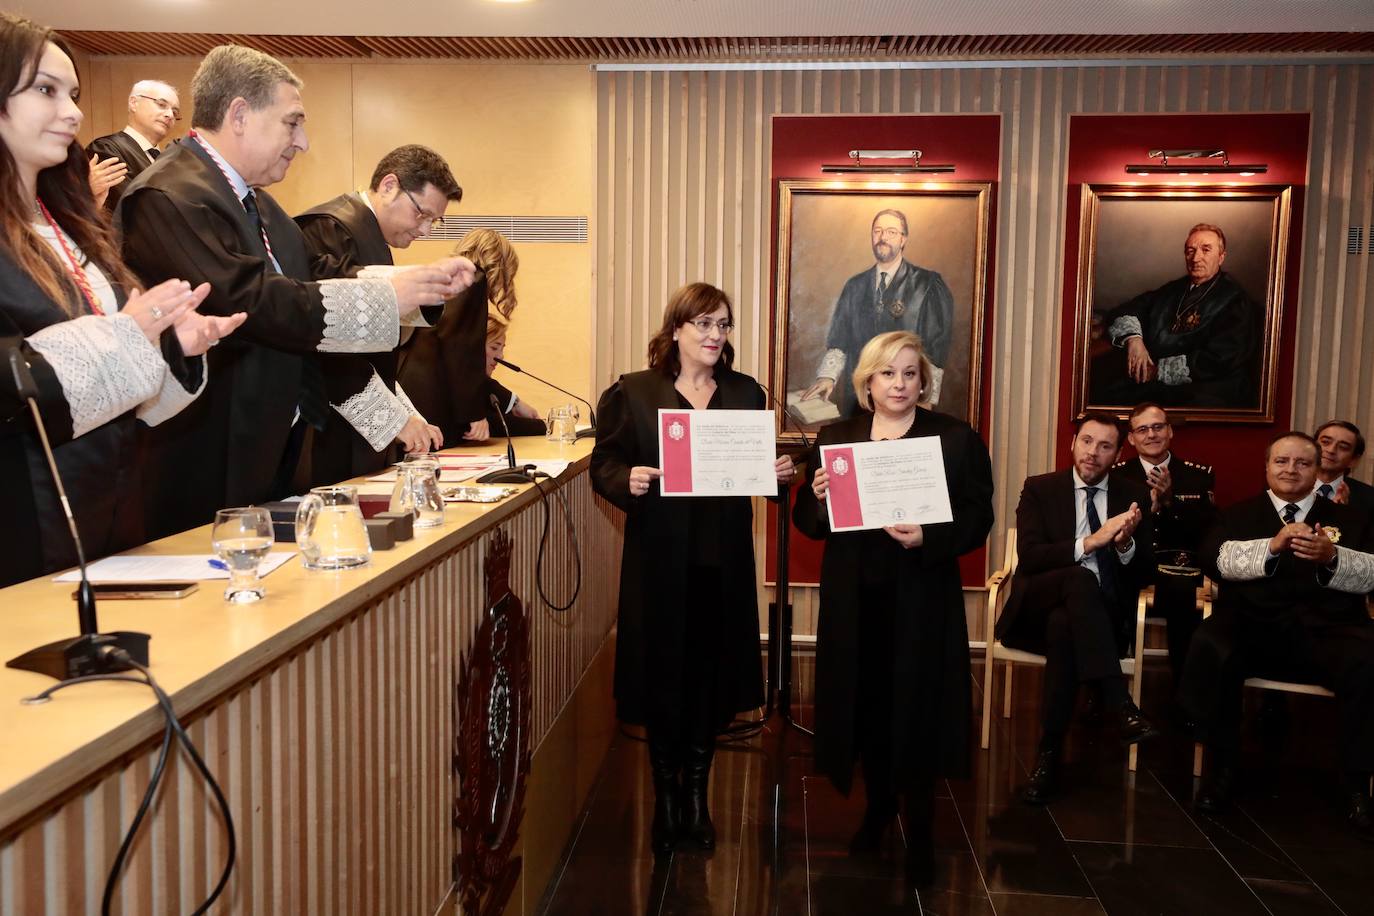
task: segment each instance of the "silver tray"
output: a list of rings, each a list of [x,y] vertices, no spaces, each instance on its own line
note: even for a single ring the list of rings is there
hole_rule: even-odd
[[[450,487],[440,489],[445,502],[496,503],[519,491],[517,487],[486,485],[469,485]]]

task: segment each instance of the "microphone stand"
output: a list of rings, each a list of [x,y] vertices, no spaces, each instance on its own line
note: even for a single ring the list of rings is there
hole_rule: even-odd
[[[507,448],[508,468],[489,472],[476,478],[476,483],[534,483],[534,477],[530,472],[535,469],[535,465],[525,465],[517,467],[512,437],[501,406],[494,395],[489,395],[489,402],[495,410],[505,433]]]
[[[114,649],[123,649],[139,665],[148,665],[148,634],[124,631],[101,634],[98,627],[95,596],[88,577],[84,550],[66,492],[59,473],[37,402],[38,390],[29,368],[18,348],[12,347],[8,349],[8,361],[17,394],[28,402],[48,466],[57,490],[75,548],[81,577],[77,595],[80,636],[50,643],[31,650],[7,662],[6,667],[32,671],[52,677],[60,681],[88,675],[130,670],[135,666],[115,660]]]
[[[576,438],[580,439],[589,436],[595,437],[596,431],[596,418],[594,409],[589,401],[546,380],[531,373],[527,372],[517,365],[498,357],[495,362],[517,373],[528,375],[531,378],[545,385],[569,396],[588,406],[590,417],[590,429],[576,432]]]

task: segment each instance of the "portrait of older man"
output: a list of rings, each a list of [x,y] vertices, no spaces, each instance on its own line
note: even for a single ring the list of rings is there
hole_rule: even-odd
[[[1259,366],[1264,325],[1261,309],[1223,267],[1228,252],[1224,229],[1211,223],[1198,223],[1189,230],[1183,245],[1185,275],[1135,297],[1100,316],[1112,349],[1092,359],[1088,402],[1094,405],[1126,405],[1151,400],[1167,407],[1233,408],[1254,406],[1259,400]]]

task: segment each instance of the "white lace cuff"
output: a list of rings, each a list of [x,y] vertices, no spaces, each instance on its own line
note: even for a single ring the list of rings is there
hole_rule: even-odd
[[[154,398],[145,402],[138,407],[137,417],[150,427],[159,425],[177,414],[196,399],[205,389],[209,375],[208,361],[203,357],[193,357],[201,363],[200,384],[195,391],[188,391],[176,378],[169,367],[164,362],[164,374],[161,387]]]
[[[424,417],[415,407],[402,387],[398,380],[394,384],[395,394],[398,399],[411,416],[419,417],[423,422],[429,423]]]
[[[84,316],[45,327],[27,338],[29,345],[43,356],[54,369],[69,407],[75,438],[125,413],[157,393],[167,371],[166,364],[157,348],[146,338],[136,321],[128,315],[117,314],[109,316]]]
[[[1363,594],[1374,590],[1374,555],[1337,545],[1336,549],[1338,557],[1337,566],[1327,587],[1346,593]]]
[[[396,274],[407,270],[414,269],[414,265],[369,265],[362,268],[357,275],[357,279],[385,280],[389,284],[392,277]],[[410,313],[400,317],[400,323],[403,328],[425,328],[434,326],[422,315],[423,309],[416,309]],[[435,303],[436,307],[443,303]]]
[[[381,452],[395,439],[411,415],[405,406],[387,387],[375,370],[366,387],[340,404],[332,405],[337,412],[360,434],[376,452]]]
[[[1127,315],[1116,318],[1108,328],[1107,333],[1112,345],[1119,347],[1124,346],[1126,339],[1132,336],[1143,336],[1143,331],[1141,323],[1138,317],[1133,315]]]
[[[816,378],[828,378],[838,382],[845,367],[846,357],[842,349],[828,349],[822,359],[816,374]]]
[[[322,352],[362,353],[389,351],[399,343],[399,321],[396,294],[389,281],[374,279],[335,279],[320,281],[325,313],[324,335],[317,349]]]
[[[929,367],[931,371],[931,382],[923,397],[921,403],[931,407],[938,405],[942,386],[944,369],[930,362]]]
[[[1231,581],[1249,581],[1266,577],[1265,567],[1269,558],[1269,539],[1261,538],[1247,541],[1233,540],[1224,542],[1221,546],[1217,561],[1217,568],[1223,579]]]
[[[1157,376],[1160,382],[1166,385],[1181,385],[1191,383],[1191,379],[1186,354],[1160,358],[1157,363]]]

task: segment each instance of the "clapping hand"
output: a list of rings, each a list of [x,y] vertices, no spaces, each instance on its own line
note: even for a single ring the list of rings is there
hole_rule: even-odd
[[[98,154],[93,154],[90,161],[89,184],[97,207],[103,207],[108,196],[110,189],[122,183],[127,177],[128,165],[115,156],[101,161]]]
[[[1306,531],[1294,535],[1290,538],[1289,545],[1295,556],[1322,565],[1329,564],[1337,553],[1335,545],[1319,523],[1314,529],[1307,529],[1307,525],[1300,525]]]

